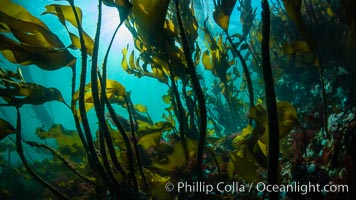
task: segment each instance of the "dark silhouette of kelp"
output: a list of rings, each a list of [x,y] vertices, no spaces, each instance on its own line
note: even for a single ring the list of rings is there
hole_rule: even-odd
[[[277,112],[276,97],[274,89],[274,84],[271,65],[269,53],[270,24],[270,11],[269,4],[267,0],[263,0],[262,3],[262,41],[261,47],[262,51],[262,60],[263,74],[265,85],[266,100],[268,121],[269,132],[268,143],[269,143],[268,150],[268,161],[267,165],[268,173],[267,180],[269,185],[278,185],[278,178],[279,174],[278,170],[279,148],[279,129]],[[274,200],[278,199],[278,192],[269,192],[269,198]]]

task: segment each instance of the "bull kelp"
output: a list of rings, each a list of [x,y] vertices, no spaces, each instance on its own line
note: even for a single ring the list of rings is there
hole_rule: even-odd
[[[1,0],[0,19],[0,199],[280,199],[356,199],[356,159],[356,103],[356,3],[351,0],[210,0],[206,1],[198,0],[49,0],[43,1]]]

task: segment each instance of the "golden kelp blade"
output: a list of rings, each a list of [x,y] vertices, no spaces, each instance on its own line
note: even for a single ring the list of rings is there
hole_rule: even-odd
[[[228,175],[231,177],[234,175],[236,175],[239,177],[251,182],[255,182],[262,181],[263,177],[256,172],[260,169],[254,156],[246,145],[245,144],[241,150],[235,151],[230,154],[230,157],[227,168]]]
[[[134,66],[128,62],[123,60],[122,64],[125,71],[138,77],[146,76],[155,78],[164,83],[168,83],[168,79],[172,70],[175,79],[185,79],[186,74],[183,69],[185,65],[184,53],[181,47],[177,28],[174,24],[177,23],[175,19],[167,19],[174,15],[172,8],[169,8],[169,1],[165,0],[152,0],[148,1],[144,0],[133,0],[132,3],[133,4],[132,11],[129,16],[128,20],[125,25],[133,35],[135,47],[140,53]],[[197,37],[197,31],[198,27],[197,22],[194,16],[194,12],[188,1],[184,0],[184,3],[181,4],[181,8],[183,20],[190,23],[185,24],[185,30],[187,34],[188,41],[191,42],[191,48],[195,46],[194,42]],[[197,49],[195,57],[197,61],[201,58]],[[127,49],[122,53],[127,55]],[[139,61],[143,62],[142,66]],[[163,54],[160,52],[166,52]]]
[[[202,57],[202,62],[205,69],[209,70],[216,76],[220,78],[223,82],[228,79],[227,72],[227,70],[235,64],[233,59],[228,61],[229,57],[229,50],[228,46],[224,43],[221,35],[216,38],[213,37],[213,36],[207,27],[205,23],[204,26],[203,30],[205,33],[204,40],[205,38],[205,43],[208,48],[208,50],[204,51]]]
[[[138,143],[138,145],[142,147],[145,151],[149,151],[150,148],[154,148],[155,147],[160,143],[162,132],[158,131],[158,132],[151,133],[143,135],[139,140]]]
[[[66,25],[65,21],[67,21],[77,28],[78,28],[78,24],[75,18],[75,16],[71,6],[67,5],[52,4],[46,6],[46,11],[41,14],[51,14],[55,15],[59,18],[61,23],[66,27],[71,39],[72,43],[72,47],[74,47],[80,49],[81,47],[80,42],[78,37],[69,31]],[[86,49],[87,49],[87,53],[91,56],[93,56],[94,41],[93,40],[87,33],[83,31],[83,37]],[[80,8],[76,7],[75,6],[76,11],[78,14],[79,21],[81,24],[82,20],[82,12]]]
[[[0,68],[0,80],[1,78],[0,84],[2,84],[6,86],[7,83],[5,82],[13,82],[11,81],[20,82],[25,82],[25,81],[22,74],[21,68],[18,68],[16,72],[11,71],[9,70],[5,70]]]
[[[228,31],[230,17],[233,9],[236,3],[236,0],[222,0],[217,2],[216,4],[214,0],[215,8],[213,13],[213,17],[215,21],[224,31]]]
[[[16,38],[21,43],[28,46],[36,46],[39,42],[42,47],[51,49],[52,48],[56,48],[60,49],[65,47],[56,35],[52,33],[49,29],[40,25],[30,22],[25,21],[22,19],[18,19],[10,15],[5,14],[0,12],[1,13],[0,17],[0,21],[4,24],[6,24],[8,28]]]
[[[175,143],[173,148],[174,148],[172,153],[166,155],[166,158],[164,159],[152,162],[152,165],[149,167],[153,169],[151,170],[157,171],[158,174],[163,175],[171,175],[178,171],[184,169],[182,168],[186,167],[188,161],[186,159],[183,155],[184,155],[184,149],[183,145],[181,141],[180,141],[176,143]],[[194,155],[196,154],[197,145],[196,141],[186,138],[186,141],[187,149],[189,153],[189,157],[190,159],[194,159]]]
[[[237,135],[233,140],[232,142],[232,146],[236,149],[240,149],[241,147],[247,143],[247,140],[250,135],[251,134],[252,134],[253,129],[251,125],[247,125],[247,127],[242,130],[241,134]]]
[[[19,4],[14,3],[10,0],[2,0],[1,3],[0,9],[0,13],[4,13],[5,14],[13,17],[17,19],[20,19],[24,21],[33,23],[38,25],[48,30],[49,30],[47,26],[40,20],[36,18],[32,15],[23,7],[18,5]]]
[[[11,82],[6,86],[11,86],[11,88],[0,88],[0,97],[1,97],[10,105],[18,106],[22,106],[23,104],[27,104],[38,105],[51,101],[55,101],[55,100],[60,102],[65,103],[61,93],[58,89],[54,88],[47,88],[41,85],[33,83],[19,83]]]
[[[0,30],[1,31],[11,32],[15,36],[17,40],[14,40],[3,35],[0,35],[2,43],[0,47],[1,54],[11,62],[26,65],[35,64],[42,69],[47,70],[55,70],[65,66],[71,66],[75,64],[75,59],[69,52],[64,45],[55,34],[52,33],[44,23],[26,11],[26,9],[19,5],[15,4],[7,0],[2,3],[0,10],[0,22],[4,28]]]
[[[133,7],[132,8],[132,12],[129,16],[135,23],[135,27],[143,38],[143,41],[147,41],[149,42],[151,38],[156,36],[160,34],[159,32],[164,28],[164,23],[169,3],[169,0],[149,0],[151,1],[143,0],[132,0]]]
[[[125,71],[130,74],[134,73],[132,71],[131,73],[130,67],[129,69],[128,63],[126,59],[128,48],[128,47],[124,48],[122,50],[123,58],[122,56],[121,66],[123,69]]]
[[[278,117],[279,127],[280,138],[282,138],[286,136],[291,130],[294,126],[295,123],[297,119],[297,113],[294,107],[289,103],[284,101],[279,101],[281,102],[277,102]],[[255,113],[251,112],[251,117],[256,120],[256,127],[258,122],[263,128],[264,126],[264,132],[261,136],[260,138],[261,142],[268,145],[268,131],[269,131],[267,123],[267,116],[257,115],[257,113]]]
[[[116,7],[117,8],[119,12],[120,20],[124,20],[127,16],[131,10],[132,6],[132,4],[127,0],[103,0],[104,5],[112,7]]]
[[[167,68],[167,63],[156,57],[153,59],[150,58],[151,64],[151,69],[149,72],[146,68],[146,64],[140,65],[139,60],[141,58],[137,58],[135,63],[134,51],[132,51],[129,57],[129,61],[127,61],[127,55],[128,47],[126,47],[122,49],[122,51],[123,57],[121,62],[121,66],[125,72],[126,71],[128,74],[132,74],[139,78],[143,76],[147,76],[155,78],[164,83],[168,83],[168,79],[167,75],[169,72],[165,70]]]
[[[159,200],[174,199],[174,198],[173,194],[166,191],[165,187],[167,183],[171,180],[171,177],[167,176],[162,176],[147,169],[143,168],[145,176],[146,176],[147,184],[150,186],[148,190],[149,195],[152,196],[152,199]]]
[[[208,70],[212,70],[213,68],[211,61],[211,59],[210,54],[208,50],[206,50],[205,52],[204,50],[202,57],[202,61],[204,68]]]
[[[214,10],[213,15],[214,19],[217,24],[225,31],[227,31],[229,26],[229,22],[230,16],[225,15],[220,7],[218,7]]]
[[[0,40],[3,42],[0,46],[0,51],[3,55],[8,61],[26,66],[27,65],[36,64],[40,69],[47,70],[51,71],[59,69],[65,66],[70,66],[70,67],[75,65],[76,59],[65,49],[49,49],[44,47],[38,46],[30,46],[18,43],[0,34]]]
[[[288,15],[296,24],[300,24],[301,16],[301,5],[302,1],[300,0],[283,0],[284,5],[286,9]]]
[[[147,111],[147,107],[144,105],[140,104],[136,104],[134,107],[136,111],[143,113],[146,113]]]
[[[231,177],[235,173],[242,178],[247,180],[254,181],[259,180],[259,178],[256,174],[256,170],[260,167],[264,167],[266,159],[267,154],[268,142],[268,138],[269,130],[267,122],[267,112],[261,105],[253,106],[250,112],[250,117],[255,120],[256,125],[253,129],[250,125],[243,129],[242,133],[233,139],[232,144],[236,150],[235,152],[231,154],[228,166],[228,172]],[[284,137],[290,132],[294,125],[297,120],[297,113],[294,107],[290,103],[283,101],[277,102],[279,129],[280,138]]]
[[[118,97],[126,95],[126,91],[123,85],[118,82],[114,80],[107,80],[106,83],[106,92],[107,96],[109,99],[113,96]],[[93,101],[89,99],[91,99],[92,98],[91,93],[91,83],[87,83],[85,87],[86,98],[85,102],[89,103],[93,103]],[[78,101],[79,97],[79,91],[77,91],[73,96],[74,101]],[[99,92],[101,88],[99,83]]]
[[[293,43],[289,45],[290,44],[284,43],[282,49],[283,47],[283,52],[288,55],[292,54],[296,54],[300,52],[305,52],[307,53],[311,51],[309,46],[307,42],[303,41],[294,41]]]
[[[141,119],[143,120],[137,120],[138,122],[138,131],[137,129],[138,135],[145,135],[151,133],[167,131],[172,129],[173,127],[173,126],[170,122],[162,121],[157,122],[154,124],[153,124],[149,121],[148,120],[144,121],[146,119]]]
[[[117,102],[121,104],[126,94],[126,91],[123,85],[116,81],[112,80],[107,80],[106,83],[106,95],[109,101],[116,102]],[[91,89],[91,83],[87,83],[89,84],[86,84],[85,89],[84,99],[86,112],[87,112],[92,108],[94,107],[94,103],[92,94]],[[75,102],[79,100],[79,91],[76,91],[74,95],[73,94],[73,99]],[[76,110],[76,106],[72,108],[73,110],[79,118],[80,120],[80,112]],[[101,90],[100,83],[98,85],[99,95]]]
[[[1,118],[0,119],[0,141],[6,137],[7,136],[16,132],[16,130],[10,123],[5,120]]]
[[[53,124],[51,128],[50,128],[46,131],[41,128],[37,128],[35,132],[36,135],[41,139],[48,139],[52,138],[56,140],[58,145],[58,149],[63,152],[63,151],[68,152],[69,156],[73,156],[75,155],[80,156],[84,155],[82,143],[78,134],[77,131],[73,130],[66,130],[62,124]]]
[[[319,68],[319,61],[316,52],[316,46],[312,36],[304,22],[302,18],[301,11],[301,5],[302,1],[300,0],[283,0],[284,5],[288,15],[295,24],[303,37],[308,44],[309,45],[309,49],[311,49],[314,54],[314,58],[313,61],[315,66]]]

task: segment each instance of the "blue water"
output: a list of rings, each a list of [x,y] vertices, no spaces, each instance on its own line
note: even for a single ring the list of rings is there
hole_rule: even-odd
[[[167,92],[168,86],[159,82],[155,79],[146,77],[138,78],[123,71],[121,67],[122,53],[122,49],[129,46],[129,54],[134,48],[133,42],[131,34],[124,25],[119,30],[114,42],[108,60],[108,79],[116,80],[125,86],[126,90],[131,91],[131,96],[134,104],[142,104],[147,106],[149,114],[155,123],[161,120],[167,106],[163,101],[161,97]],[[74,120],[71,112],[64,104],[54,101],[39,105],[25,105],[21,107],[23,140],[39,140],[35,133],[36,128],[40,127],[46,129],[50,128],[53,124],[63,124],[66,129],[75,130]],[[6,69],[15,70],[19,67],[23,68],[24,77],[27,82],[34,82],[49,87],[59,88],[65,100],[69,105],[71,98],[71,81],[72,73],[68,66],[55,71],[45,71],[34,65],[24,66],[20,66],[16,64],[10,63],[0,54],[0,60],[4,65]],[[46,0],[36,1],[14,0],[13,2],[20,4],[27,9],[30,13],[44,22],[50,29],[54,33],[60,38],[64,45],[69,46],[71,42],[67,31],[55,15],[41,15],[46,10],[45,6],[52,3],[67,4],[66,2]],[[116,8],[103,6],[102,23],[99,51],[99,65],[100,67],[105,53],[114,31],[119,22],[119,16]],[[93,0],[76,0],[75,5],[81,8],[83,12],[83,28],[93,39],[95,34],[97,17],[98,12],[97,7],[97,2]],[[214,25],[212,14],[214,6],[211,0],[210,4],[205,2],[203,12],[196,13],[200,27],[202,27],[203,22],[206,17],[210,18],[208,25],[211,29]],[[7,119],[11,124],[16,125],[16,118],[15,109],[10,107],[0,107],[0,117]],[[230,32],[241,32],[240,14],[235,8],[231,17]],[[197,71],[204,76],[203,87],[209,87],[212,83],[211,72],[204,70],[202,64],[199,64]],[[88,114],[90,124],[93,134],[97,129],[97,119],[93,108]],[[79,84],[79,78],[81,62],[79,50],[70,50],[73,55],[77,58],[77,91]],[[198,43],[202,48],[202,52],[206,50],[204,44],[203,37],[199,36]],[[73,33],[77,33],[76,28],[67,23],[69,28]],[[127,116],[127,111],[118,109],[120,115]],[[25,146],[25,150],[31,154],[34,150]],[[238,88],[241,81],[239,79],[235,86]],[[88,72],[87,79],[87,83],[90,82],[90,76]],[[259,6],[259,1],[254,1],[255,6]],[[239,61],[237,62],[238,68],[242,71]],[[221,30],[212,29],[213,32],[217,33]],[[202,30],[198,30],[200,35],[204,34]],[[135,51],[136,58],[139,53]],[[51,140],[45,141],[51,144]]]
[[[135,103],[139,103],[147,105],[149,113],[154,121],[160,120],[165,106],[160,96],[167,92],[168,87],[154,79],[144,77],[140,79],[130,75],[123,71],[120,66],[122,58],[121,50],[128,45],[130,53],[133,48],[131,33],[122,25],[115,39],[108,61],[108,78],[119,81],[125,86],[127,91],[132,91],[131,95]],[[28,77],[26,72],[25,77],[26,81],[33,82],[49,87],[54,87],[60,90],[66,102],[70,103],[71,79],[72,74],[70,69],[66,67],[55,71],[45,71],[40,69],[34,65],[22,66],[22,68],[27,68],[32,77]],[[45,10],[45,5],[53,3],[61,3],[61,1],[54,2],[50,0],[34,1],[15,0],[14,2],[19,4],[28,9],[31,14],[37,17],[41,20],[50,28],[52,32],[56,33],[63,43],[68,46],[71,42],[67,32],[56,16],[50,15],[41,15]],[[119,22],[119,17],[116,8],[103,6],[102,25],[99,52],[99,63],[102,63],[105,52],[113,33]],[[93,39],[95,34],[97,17],[97,5],[96,1],[76,0],[75,4],[83,10],[83,28]],[[64,105],[58,102],[48,102],[41,106],[48,110],[53,122],[63,124],[69,129],[75,129],[74,123],[70,112]],[[24,138],[32,138],[35,128],[43,125],[47,126],[50,124],[41,121],[41,119],[37,119],[32,110],[32,105],[26,105],[21,109],[28,111],[23,113]],[[237,33],[241,28],[239,21],[239,13],[235,10],[231,18],[230,30]],[[1,112],[13,125],[17,119],[12,108],[1,108]],[[203,22],[202,16],[212,18],[213,3],[205,4],[205,13],[199,13],[196,15],[201,17],[199,23]],[[10,63],[0,55],[0,59],[8,69],[14,70],[20,66]],[[80,52],[71,50],[71,54],[80,58]],[[80,63],[80,59],[77,60],[77,72],[79,75]],[[206,84],[211,84],[209,78],[205,78]],[[94,113],[90,112],[88,117],[95,117]],[[209,76],[210,72],[199,70]],[[87,81],[91,79],[88,74]],[[198,43],[204,43],[201,39]],[[76,83],[78,87],[79,79]]]

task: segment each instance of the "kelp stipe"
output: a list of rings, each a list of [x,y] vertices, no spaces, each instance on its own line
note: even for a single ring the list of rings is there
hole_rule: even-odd
[[[25,157],[22,144],[22,131],[20,107],[16,107],[17,122],[16,123],[16,150],[19,155],[22,162],[24,166],[28,171],[38,182],[42,184],[52,192],[58,197],[61,199],[69,199],[66,195],[61,192],[56,188],[45,180],[34,171],[29,165]]]
[[[269,4],[267,0],[263,0],[262,3],[262,52],[262,58],[263,76],[265,84],[266,101],[267,109],[268,121],[269,133],[268,142],[269,140],[268,153],[267,180],[269,185],[278,185],[278,176],[279,172],[278,168],[279,152],[279,130],[276,99],[273,77],[270,59],[269,50],[270,26],[270,11]],[[280,197],[278,192],[269,192],[269,199],[276,200]]]
[[[138,164],[140,173],[142,178],[144,182],[145,187],[147,190],[147,183],[146,178],[144,174],[142,165],[141,158],[137,142],[138,143],[136,135],[136,128],[134,124],[137,124],[137,121],[132,111],[133,111],[133,107],[130,96],[129,95],[131,94],[126,94],[124,97],[126,105],[127,105],[127,110],[129,114],[130,127],[131,131],[131,135],[133,139],[134,151],[135,149],[137,164]],[[132,176],[134,176],[134,186],[136,191],[138,192],[138,185],[137,181],[135,177],[135,173],[133,173]]]
[[[127,151],[127,156],[129,161],[128,166],[130,171],[128,175],[130,176],[131,180],[134,185],[137,191],[137,182],[135,174],[134,162],[134,158],[132,149],[129,140],[125,131],[122,125],[118,119],[113,108],[108,99],[106,95],[106,91],[107,69],[107,63],[109,54],[115,37],[119,29],[124,23],[128,17],[132,10],[132,4],[128,1],[124,0],[124,3],[120,5],[116,4],[117,3],[112,4],[108,1],[104,0],[103,3],[117,8],[119,13],[120,19],[120,23],[116,28],[111,39],[108,47],[105,54],[102,66],[102,77],[98,71],[98,78],[100,82],[101,88],[101,98],[100,96],[101,102],[102,110],[105,110],[105,106],[106,106],[114,123],[118,129],[124,140]],[[145,177],[142,171],[141,166],[140,168],[141,177],[145,180]],[[108,142],[112,143],[112,139],[108,137]],[[146,187],[147,189],[147,184],[144,180]],[[110,133],[109,134],[110,137]]]
[[[200,115],[199,139],[197,157],[197,176],[198,180],[203,181],[203,174],[202,170],[203,164],[203,156],[205,143],[207,123],[207,113],[204,95],[202,91],[194,65],[191,56],[192,55],[188,43],[186,35],[181,17],[178,0],[175,0],[178,23],[180,31],[179,31],[182,42],[183,49],[185,57],[187,64],[187,70],[191,78],[194,91],[196,96],[198,100],[198,106],[200,111],[199,115]]]
[[[173,96],[174,97],[172,101],[173,105],[176,105],[174,111],[175,111],[177,116],[178,116],[179,130],[180,139],[181,139],[184,151],[184,155],[186,160],[190,159],[189,158],[189,153],[187,147],[185,136],[185,134],[188,130],[188,127],[187,122],[184,115],[185,115],[185,113],[180,96],[175,80],[174,76],[175,77],[174,71],[172,69],[171,64],[172,64],[170,60],[168,58],[168,65],[170,73],[170,77]]]
[[[81,62],[82,64],[80,77],[79,96],[79,100],[78,100],[81,119],[83,126],[87,144],[88,144],[88,160],[90,167],[104,179],[104,183],[107,184],[109,188],[113,188],[111,182],[104,169],[101,165],[94,146],[93,140],[90,129],[86,111],[85,108],[85,103],[84,99],[85,95],[85,88],[87,69],[87,57],[88,59],[83,33],[81,22],[79,19],[78,14],[75,8],[74,1],[72,0],[68,0],[75,16],[76,21],[78,25],[78,30],[81,48],[80,47],[81,53]],[[81,128],[79,123],[76,123],[78,130],[82,129]]]
[[[105,120],[104,110],[103,109],[105,104],[104,104],[103,100],[100,100],[98,84],[100,79],[98,81],[98,56],[99,48],[100,32],[102,16],[102,0],[98,0],[98,16],[97,27],[94,42],[93,54],[91,66],[91,87],[94,105],[95,110],[97,118],[99,122],[99,135],[100,147],[103,158],[103,163],[106,171],[113,184],[113,189],[117,188],[121,189],[119,184],[114,175],[109,162],[108,157],[106,154],[106,147],[108,148],[110,157],[116,169],[120,172],[124,179],[126,178],[126,173],[121,165],[118,160],[112,141],[107,124]],[[114,194],[114,190],[110,192]]]
[[[76,167],[74,167],[70,160],[69,160],[66,158],[59,152],[53,148],[45,144],[40,143],[33,141],[22,141],[24,142],[30,146],[33,147],[41,148],[45,149],[49,151],[56,157],[62,161],[66,166],[69,169],[75,174],[82,179],[97,188],[98,186],[94,181],[85,175],[80,172]]]

